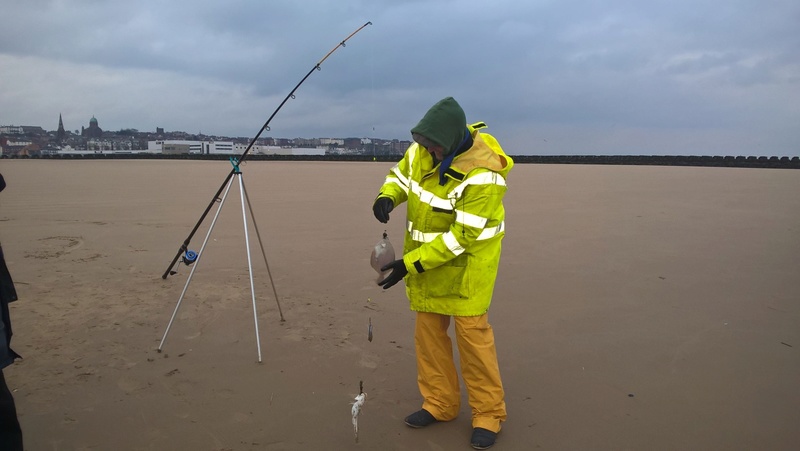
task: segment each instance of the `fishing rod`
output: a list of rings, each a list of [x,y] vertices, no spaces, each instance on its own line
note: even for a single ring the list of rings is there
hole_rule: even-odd
[[[340,47],[345,47],[347,41],[360,31],[367,26],[372,24],[372,22],[366,22],[343,40],[322,58],[300,81],[283,100],[273,113],[269,117],[259,131],[252,139],[247,147],[234,165],[233,169],[229,173],[213,197],[211,201],[181,246],[167,269],[162,276],[162,279],[166,279],[182,254],[186,252],[189,244],[194,235],[218,199],[223,190],[238,169],[238,164],[245,160],[254,144],[264,131],[270,130],[269,124],[276,115],[290,98],[295,98],[294,93],[306,80],[316,70],[321,70],[321,64]]]

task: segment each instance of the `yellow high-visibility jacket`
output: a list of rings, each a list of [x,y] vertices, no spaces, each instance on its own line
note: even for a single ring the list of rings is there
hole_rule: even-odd
[[[416,143],[411,144],[401,161],[391,169],[377,197],[388,197],[397,205],[407,201],[407,219],[403,260],[408,271],[404,281],[411,310],[458,316],[475,316],[484,314],[490,306],[501,252],[501,242],[505,232],[503,198],[507,189],[506,178],[514,163],[504,152],[494,137],[478,131],[486,125],[480,123],[467,126],[473,138],[473,146],[455,157],[445,175],[445,185],[439,183],[439,166],[426,149]]]

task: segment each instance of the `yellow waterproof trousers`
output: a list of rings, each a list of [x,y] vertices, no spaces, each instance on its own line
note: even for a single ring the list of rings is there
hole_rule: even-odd
[[[460,357],[461,372],[468,392],[468,398],[472,413],[472,427],[479,427],[495,432],[500,432],[501,422],[506,420],[506,408],[494,341],[493,331],[488,322],[488,314],[469,317],[455,316],[455,335]],[[417,312],[415,338],[419,388],[424,400],[422,407],[433,415],[437,420],[448,421],[457,417],[460,407],[460,394],[458,377],[454,360],[452,343],[448,333],[451,316],[432,313]]]

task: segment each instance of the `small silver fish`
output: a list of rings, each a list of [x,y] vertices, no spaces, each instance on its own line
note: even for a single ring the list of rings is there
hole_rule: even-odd
[[[352,414],[352,421],[354,429],[355,438],[355,442],[358,443],[358,417],[360,414],[361,409],[364,405],[366,401],[367,394],[362,392],[354,398],[356,399],[352,404],[351,412]]]

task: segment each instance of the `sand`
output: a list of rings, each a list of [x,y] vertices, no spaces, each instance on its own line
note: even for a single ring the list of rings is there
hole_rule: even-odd
[[[21,300],[11,305],[15,349],[25,358],[4,371],[15,398],[28,450],[470,450],[470,415],[465,400],[458,420],[421,430],[406,428],[401,419],[419,407],[413,344],[413,317],[401,286],[382,292],[369,265],[370,251],[385,229],[398,250],[401,246],[404,214],[396,211],[387,227],[374,220],[370,205],[391,163],[251,162],[241,166],[285,321],[281,317],[252,223],[249,228],[262,359],[258,355],[238,186],[230,192],[160,354],[157,349],[192,268],[179,263],[175,276],[160,278],[230,170],[227,161],[61,161],[1,160],[0,168],[9,186],[0,196],[0,239]],[[800,450],[800,170],[769,169],[553,165],[517,165],[509,180],[506,239],[490,319],[495,331],[509,415],[494,450]],[[360,419],[359,444],[354,443],[349,404],[358,393],[360,380],[369,396]],[[217,204],[188,246],[199,252]],[[368,321],[372,321],[374,340],[368,341]]]

